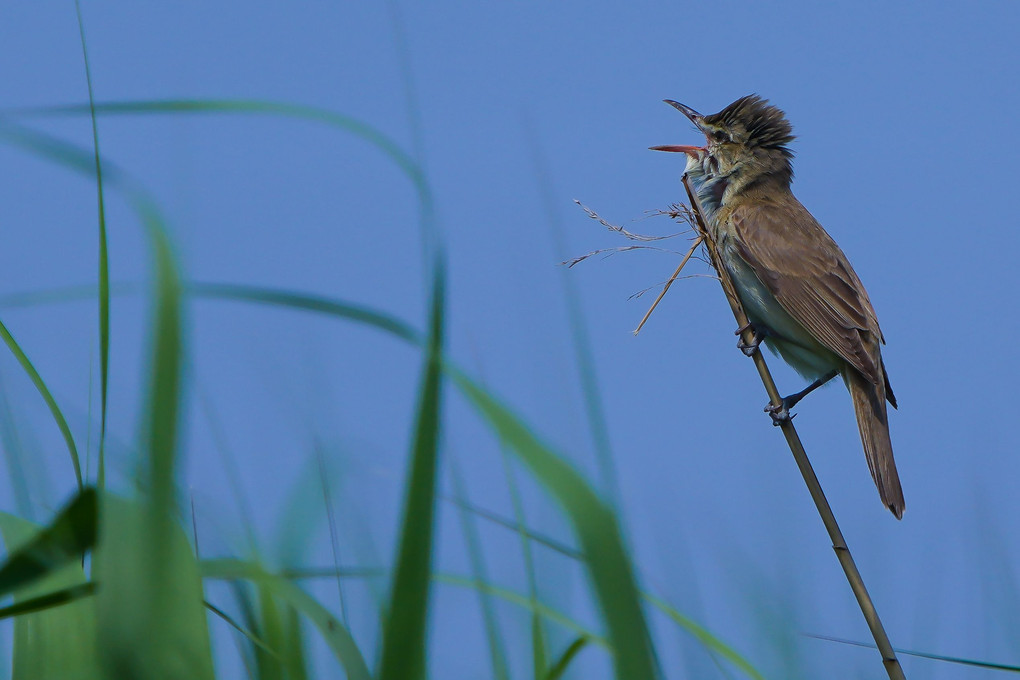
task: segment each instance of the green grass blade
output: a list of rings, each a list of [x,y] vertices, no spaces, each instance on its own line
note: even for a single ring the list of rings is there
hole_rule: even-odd
[[[283,658],[274,650],[260,637],[251,630],[243,626],[228,614],[218,607],[207,601],[203,604],[211,612],[225,622],[247,640],[251,642],[253,646],[263,651],[277,659]]]
[[[0,321],[0,336],[28,376],[47,405],[63,437],[71,458],[79,490],[83,489],[83,480],[78,453],[73,436],[62,412],[39,373],[4,324]]]
[[[361,305],[310,294],[290,291],[241,285],[206,283],[192,283],[187,286],[187,293],[200,298],[232,300],[243,302],[250,302],[306,311],[315,312],[359,322],[379,329],[411,343],[420,345],[424,344],[424,337],[410,325],[392,316]]]
[[[273,542],[273,555],[285,566],[293,566],[301,564],[321,525],[319,521],[322,516],[321,493],[316,493],[322,486],[323,474],[327,475],[327,481],[332,481],[329,459],[323,461],[327,468],[324,473],[318,457],[312,456],[303,466],[297,479],[287,493],[286,498],[282,504],[282,510],[276,520],[276,538]]]
[[[897,648],[896,653],[915,657],[973,667],[1014,672],[1020,672],[1020,666],[975,660],[924,652],[905,650]],[[865,648],[876,649],[876,645],[872,643],[867,643],[832,637],[817,635],[808,635],[816,639]]]
[[[155,265],[154,315],[145,443],[148,454],[143,477],[144,502],[135,505],[107,498],[101,550],[96,559],[98,581],[103,584],[99,598],[101,647],[105,666],[122,677],[154,679],[184,677],[211,680],[213,667],[198,565],[177,519],[175,467],[182,353],[181,326],[181,289],[175,259],[163,224],[150,204],[143,203],[139,207],[150,237]]]
[[[282,577],[295,580],[328,578],[333,579],[337,578],[348,579],[371,580],[387,576],[387,571],[381,568],[367,567],[350,567],[338,569],[331,566],[323,568],[287,567],[282,569],[278,572]]]
[[[237,284],[229,284],[206,282],[183,282],[184,291],[187,295],[201,299],[243,302],[317,313],[361,323],[375,328],[414,345],[424,345],[424,335],[404,321],[384,312],[359,304],[304,292]],[[92,299],[96,295],[94,286],[67,286],[48,290],[0,295],[0,309],[29,308],[40,305],[73,302]],[[142,286],[132,283],[111,284],[111,294],[120,295],[137,294],[143,290]]]
[[[87,596],[93,586],[86,582],[55,593],[21,601],[27,612],[32,608],[39,608],[30,613],[22,613],[15,618],[11,676],[11,680],[100,680],[102,676],[97,659],[95,605],[93,598]],[[67,569],[46,580],[45,587],[85,579],[79,565],[68,565]],[[31,597],[35,589],[30,588],[18,599]],[[45,601],[54,608],[41,609]]]
[[[285,578],[269,573],[256,564],[236,559],[204,560],[201,565],[204,578],[232,581],[245,580],[268,587],[276,597],[292,606],[314,624],[346,671],[348,680],[371,680],[371,675],[362,655],[349,631],[314,598]]]
[[[650,593],[642,591],[641,598],[661,611],[673,622],[696,639],[708,650],[727,660],[749,677],[755,680],[765,680],[760,672],[745,658],[735,650],[694,620],[683,614],[660,598]],[[572,548],[521,526],[513,521],[482,509],[466,506],[467,510],[489,521],[514,531],[522,531],[531,539],[569,558],[577,560],[583,559],[583,555]]]
[[[534,593],[529,592],[529,600],[534,607],[531,612],[529,629],[530,629],[532,653],[532,667],[533,677],[537,680],[542,677],[542,671],[548,664],[548,657],[547,638],[542,619],[538,612],[538,606],[539,601]]]
[[[53,609],[82,600],[95,594],[96,588],[95,583],[88,582],[64,588],[28,599],[20,598],[20,601],[16,604],[0,608],[0,620]]]
[[[147,411],[148,424],[146,441],[149,454],[146,491],[153,511],[153,567],[159,570],[162,546],[158,538],[177,513],[174,470],[180,401],[180,377],[182,356],[181,323],[181,286],[170,242],[161,224],[150,226],[150,231],[156,275],[154,296],[153,349]]]
[[[93,299],[98,292],[93,284],[60,286],[54,288],[24,292],[7,293],[0,296],[0,309],[33,308],[44,305],[67,303]],[[110,288],[111,295],[121,295],[134,294],[142,291],[143,287],[139,284],[133,283],[111,283]]]
[[[37,473],[32,478],[39,479],[39,466],[42,461],[40,456],[32,456],[25,446],[20,430],[22,420],[15,413],[5,387],[0,379],[0,443],[2,443],[9,481],[14,499],[14,506],[19,517],[33,521],[35,512],[31,500],[33,493],[29,472]]]
[[[93,563],[94,578],[100,585],[97,601],[100,659],[109,676],[131,680],[170,680],[176,678],[213,680],[213,668],[201,580],[190,544],[181,526],[173,521],[159,522],[160,534],[154,537],[152,530],[154,523],[152,503],[127,501],[106,494],[102,506],[102,532]],[[152,563],[156,554],[165,562],[157,567]],[[154,539],[164,544],[154,553]]]
[[[75,5],[78,23],[89,98],[89,112],[91,121],[95,163],[95,170],[98,199],[98,228],[99,232],[98,267],[100,362],[100,399],[101,403],[97,482],[99,490],[105,489],[105,444],[109,363],[110,292],[109,283],[108,244],[106,226],[102,168],[91,70],[86,41],[84,25],[81,11],[80,0],[75,0]]]
[[[622,517],[618,476],[610,445],[604,406],[597,378],[598,374],[579,294],[574,280],[566,267],[559,267],[564,297],[567,305],[570,333],[574,348],[586,415],[595,452],[601,486],[607,495],[612,508]],[[554,242],[556,260],[561,262],[569,257],[566,245],[565,232],[552,188],[552,180],[538,140],[538,136],[530,124],[525,126],[536,183]]]
[[[511,454],[506,443],[501,438],[499,444],[500,458],[512,505],[521,546],[522,555],[527,581],[529,596],[534,606],[530,618],[530,628],[532,659],[532,677],[536,680],[542,680],[548,666],[547,636],[541,616],[537,613],[537,605],[539,601],[537,572],[531,548],[531,538],[524,528],[527,524],[523,508],[523,503],[512,464]],[[464,511],[477,513],[478,509],[464,502],[462,497],[454,500]]]
[[[392,578],[387,613],[383,623],[383,635],[378,680],[417,680],[424,676],[427,620],[434,526],[436,474],[438,465],[443,334],[444,274],[441,259],[434,268],[429,334],[419,395],[411,462],[406,484],[398,553]]]
[[[607,639],[563,613],[514,591],[471,577],[433,571],[431,578],[433,582],[444,585],[478,591],[521,608],[565,629],[595,645],[611,652],[612,647]],[[233,580],[245,579],[260,582],[285,583],[290,584],[290,578],[334,578],[337,572],[332,568],[308,568],[287,570],[278,574],[267,572],[257,565],[239,560],[228,559],[202,561],[202,570],[205,577],[210,579]],[[386,572],[370,568],[356,569],[358,577],[384,577]]]
[[[20,561],[22,566],[9,570],[4,566],[5,585],[22,582],[15,593],[15,603],[0,610],[0,619],[16,616],[14,626],[12,680],[86,680],[100,677],[96,651],[95,602],[89,597],[95,586],[87,581],[79,560],[82,551],[95,542],[95,492],[89,489],[68,505],[47,528],[40,529],[29,521],[0,512],[0,531],[12,556],[6,564],[15,565]],[[16,578],[17,574],[38,576],[28,581]]]
[[[241,476],[235,454],[228,442],[228,438],[207,391],[203,389],[201,381],[197,376],[192,376],[193,389],[197,396],[214,449],[218,454],[227,478],[234,504],[240,515],[247,542],[247,547],[251,554],[259,554],[259,546],[249,500],[241,480]]]
[[[438,583],[451,586],[475,590],[483,590],[489,595],[519,607],[529,612],[539,614],[544,620],[562,627],[578,636],[586,637],[591,642],[611,652],[613,648],[609,640],[563,613],[551,607],[540,602],[535,603],[528,597],[517,592],[488,583],[478,583],[476,579],[448,573],[436,572],[433,576],[433,580]]]
[[[494,429],[509,443],[520,458],[561,504],[572,524],[585,555],[585,560],[598,602],[614,648],[614,665],[617,678],[629,680],[652,679],[658,677],[653,648],[642,609],[634,575],[615,516],[609,507],[602,502],[580,474],[536,438],[517,417],[463,373],[454,370],[451,376],[462,392]]]
[[[485,628],[494,678],[498,680],[509,680],[509,671],[498,622],[490,597],[484,590],[479,589],[479,602]],[[463,506],[468,504],[464,500],[460,512],[461,528],[467,546],[473,578],[480,584],[488,581],[480,539],[472,516]],[[467,492],[455,458],[452,454],[449,459],[449,469],[455,495],[458,501],[463,501]]]
[[[300,614],[295,607],[288,605],[284,612],[287,634],[285,642],[285,656],[289,680],[308,680],[307,663],[302,632]]]
[[[608,650],[611,646],[606,639],[564,614],[540,602],[533,602],[529,597],[475,578],[440,572],[432,572],[432,581],[440,584],[480,591],[540,616],[547,621],[561,626],[577,635],[586,637],[591,642]],[[333,567],[319,568],[311,567],[282,570],[279,574],[271,574],[252,564],[236,560],[209,560],[202,563],[203,571],[207,578],[228,579],[255,578],[289,579],[313,579],[336,578],[337,572]],[[361,578],[383,578],[386,574],[384,570],[369,568],[355,568],[352,575],[347,570],[341,571],[341,576]]]
[[[165,227],[152,202],[136,190],[127,192],[150,237],[155,265],[151,371],[146,411],[145,445],[148,455],[143,468],[143,502],[135,504],[107,497],[103,506],[103,533],[94,564],[98,581],[104,584],[98,599],[102,661],[107,669],[121,677],[154,679],[179,677],[212,678],[213,672],[202,590],[194,556],[177,519],[175,464],[178,410],[180,401],[181,334],[180,281]],[[52,140],[32,138],[34,150],[81,169],[79,150]]]
[[[269,588],[259,584],[257,588],[259,608],[259,630],[270,647],[277,651],[277,655],[267,655],[256,649],[255,655],[258,680],[284,680],[285,674],[282,652],[284,633],[284,625],[277,605]]]
[[[400,8],[396,0],[389,0],[388,5],[391,25],[399,63],[410,132],[412,156],[418,165],[424,169],[425,149],[420,107],[416,96],[409,48]],[[422,202],[422,253],[423,271],[426,277],[424,284],[428,286],[429,265],[441,245],[437,226],[431,218],[431,207]]]
[[[248,630],[261,641],[261,629],[255,607],[254,598],[248,583],[240,581],[233,581],[228,584],[241,613],[243,621]],[[258,680],[255,644],[253,639],[253,645],[247,646],[239,643],[239,650],[250,680]],[[204,562],[200,562],[200,569],[204,569]]]
[[[228,99],[169,99],[108,102],[94,103],[94,111],[101,115],[136,115],[199,114],[266,115],[301,119],[327,125],[361,138],[375,147],[394,162],[415,184],[420,190],[427,191],[423,172],[414,160],[394,141],[378,129],[356,118],[324,109],[283,102],[260,100]],[[31,116],[64,115],[91,115],[92,107],[83,105],[68,105],[30,108],[8,111],[8,114]]]
[[[570,664],[576,656],[591,640],[584,636],[580,636],[573,641],[564,651],[556,663],[552,665],[544,676],[544,680],[559,680],[566,671]]]
[[[522,535],[527,539],[563,555],[576,560],[583,560],[583,554],[574,548],[543,534],[531,530],[525,525],[517,521],[506,518],[492,512],[454,498],[446,498],[465,510],[486,520]]]
[[[400,70],[401,80],[411,134],[411,145],[413,150],[414,158],[420,162],[424,157],[424,138],[420,106],[416,95],[412,67],[412,61],[405,28],[399,5],[395,0],[389,0],[388,5],[391,29],[394,35],[394,42]]]
[[[521,496],[510,458],[511,454],[505,442],[500,439],[500,455],[516,521],[527,581],[529,598],[534,606],[539,602],[537,574],[531,547],[532,538],[525,529],[526,521]],[[548,665],[547,635],[537,608],[531,612],[530,629],[532,656],[532,672],[534,680],[540,680]]]
[[[326,516],[330,539],[330,544],[334,567],[337,569],[338,575],[336,579],[337,592],[341,619],[345,625],[349,624],[342,580],[339,576],[340,563],[338,531],[330,487],[326,459],[320,442],[316,439],[314,445],[315,455],[319,469],[320,485],[324,511]]]
[[[440,584],[479,591],[519,607],[567,630],[607,650],[612,649],[609,641],[565,614],[517,592],[482,581],[476,578],[441,572],[432,572],[432,581]],[[296,579],[335,578],[336,572],[331,568],[312,568],[284,570],[277,578]],[[210,561],[205,569],[210,578],[223,578],[241,568],[222,561]],[[385,571],[368,568],[357,569],[357,577],[385,577]]]
[[[48,526],[30,535],[26,535],[26,527],[34,527],[30,523],[7,513],[0,513],[0,527],[9,549],[9,556],[0,568],[0,595],[6,595],[79,559],[83,553],[95,544],[97,532],[97,506],[95,490],[88,488],[74,498],[55,518]],[[17,549],[11,550],[16,545]]]
[[[695,621],[682,614],[662,599],[648,593],[642,593],[643,598],[652,605],[664,613],[675,623],[693,636],[707,649],[717,654],[754,680],[764,680],[763,676],[741,655],[732,648]]]
[[[300,628],[300,619],[296,610],[293,606],[285,602],[282,607],[271,586],[264,582],[255,584],[258,595],[258,619],[255,623],[264,644],[254,645],[255,677],[259,680],[305,680],[307,676],[302,638]]]
[[[91,115],[92,110],[101,115],[156,115],[179,114],[210,115],[264,115],[299,119],[319,123],[355,136],[370,144],[393,162],[413,184],[419,199],[419,218],[421,222],[424,243],[438,242],[433,198],[423,170],[396,142],[376,128],[356,118],[324,109],[281,102],[254,100],[177,99],[138,101],[100,102],[90,106],[75,105],[24,109],[8,112],[9,114],[35,116],[52,115]]]

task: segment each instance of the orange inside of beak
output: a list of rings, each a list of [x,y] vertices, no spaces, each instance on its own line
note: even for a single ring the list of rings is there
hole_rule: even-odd
[[[650,147],[650,150],[684,153],[692,157],[698,157],[699,152],[704,151],[704,147],[681,145],[663,145]]]

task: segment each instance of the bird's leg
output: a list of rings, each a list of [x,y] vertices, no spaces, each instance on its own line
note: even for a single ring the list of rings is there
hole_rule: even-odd
[[[749,358],[757,351],[759,346],[765,337],[764,333],[755,328],[751,322],[749,322],[734,332],[738,337],[737,348]],[[743,339],[743,333],[748,329],[752,330],[753,336],[750,343],[746,343]]]
[[[778,426],[787,421],[792,420],[795,414],[790,414],[789,410],[810,393],[816,389],[827,383],[838,375],[838,371],[834,370],[817,379],[802,391],[783,397],[781,405],[777,406],[770,403],[763,409],[769,414],[773,421],[773,426]]]

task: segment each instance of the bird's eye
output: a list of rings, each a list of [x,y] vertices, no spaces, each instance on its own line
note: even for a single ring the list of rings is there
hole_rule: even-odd
[[[725,131],[717,130],[712,132],[713,140],[721,143],[729,141],[729,135]]]

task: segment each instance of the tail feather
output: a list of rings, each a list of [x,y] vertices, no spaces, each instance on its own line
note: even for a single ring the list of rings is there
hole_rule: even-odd
[[[886,400],[886,380],[876,385],[852,368],[847,368],[844,373],[844,379],[851,394],[853,401],[860,434],[870,472],[877,487],[882,501],[893,513],[897,518],[901,520],[905,505],[903,494],[894,460],[888,424]]]
[[[891,387],[886,369],[885,370],[884,361],[880,361],[884,379],[885,395],[886,399],[894,408],[898,408],[896,399]]]

